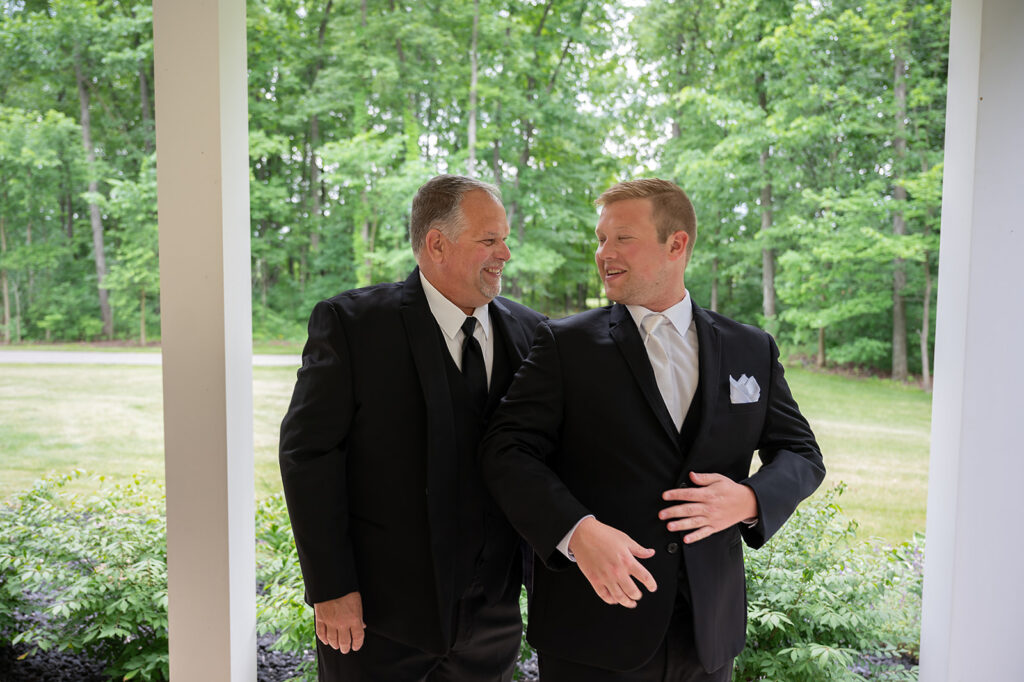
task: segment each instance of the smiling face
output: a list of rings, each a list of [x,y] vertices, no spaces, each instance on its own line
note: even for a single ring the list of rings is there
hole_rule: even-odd
[[[594,257],[608,298],[618,303],[641,305],[653,311],[660,312],[680,301],[685,295],[684,274],[688,237],[686,233],[680,230],[669,235],[665,242],[659,241],[653,218],[653,208],[650,198],[637,199],[625,199],[605,205],[595,231],[599,243]]]
[[[429,281],[447,298],[469,315],[478,307],[486,304],[500,293],[503,266],[511,257],[506,241],[510,232],[505,210],[501,204],[484,190],[473,190],[464,195],[460,204],[463,229],[454,240],[435,227],[426,234],[424,258],[420,259],[421,268]]]

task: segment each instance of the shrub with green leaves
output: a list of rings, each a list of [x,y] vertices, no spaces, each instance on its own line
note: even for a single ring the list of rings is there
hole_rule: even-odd
[[[802,506],[769,544],[745,554],[748,601],[747,647],[736,662],[735,681],[762,680],[793,682],[821,682],[827,680],[917,680],[916,666],[908,669],[899,663],[917,658],[919,639],[923,538],[892,548],[856,540],[856,522],[844,519],[837,501],[844,488],[842,484]]]
[[[86,654],[107,664],[106,673],[121,680],[166,680],[168,676],[166,543],[163,490],[156,484],[137,475],[129,481],[107,482],[100,478],[99,491],[87,497],[68,493],[66,485],[81,476],[81,472],[44,478],[0,508],[0,613],[6,614],[0,622],[0,635],[35,650],[54,649]]]
[[[272,648],[301,656],[311,653],[315,646],[315,628],[311,610],[304,600],[304,588],[294,539],[282,493],[260,501],[257,505],[256,522],[257,581],[262,587],[257,597],[258,634],[278,634]],[[304,662],[299,669],[297,679],[316,680],[316,671],[312,663]]]
[[[0,508],[0,637],[38,649],[56,649],[83,653],[107,663],[107,674],[122,679],[163,680],[168,677],[165,498],[161,485],[138,476],[127,482],[101,482],[98,493],[85,497],[66,492],[67,483],[82,476],[76,473],[45,478]],[[842,485],[801,506],[784,528],[761,550],[746,552],[748,607],[747,647],[736,662],[735,681],[820,682],[827,680],[917,680],[917,670],[892,663],[918,658],[923,538],[894,548],[856,541],[856,523],[843,518],[838,502]],[[256,512],[257,579],[261,588],[257,599],[258,633],[278,635],[273,648],[301,656],[313,652],[315,636],[311,611],[302,598],[304,591],[294,540],[282,495],[260,500]],[[315,680],[313,665],[303,664],[296,679]],[[524,640],[521,661],[531,652]]]

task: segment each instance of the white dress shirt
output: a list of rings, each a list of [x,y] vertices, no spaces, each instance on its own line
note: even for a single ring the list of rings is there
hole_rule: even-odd
[[[696,391],[699,377],[698,352],[698,342],[690,296],[687,292],[682,301],[659,313],[664,318],[651,335],[656,337],[667,357],[667,367],[658,366],[645,330],[644,321],[649,316],[658,314],[642,306],[636,305],[627,305],[627,309],[633,318],[647,349],[663,400],[677,429],[681,429],[684,420]]]
[[[462,347],[465,336],[461,328],[467,316],[462,310],[443,295],[431,284],[421,271],[419,276],[431,312],[441,330],[452,358],[460,371],[462,362]],[[484,305],[475,309],[472,316],[477,320],[473,335],[480,344],[483,356],[488,384],[490,385],[493,364],[494,344],[488,306]]]
[[[683,299],[661,313],[666,318],[656,331],[659,340],[668,357],[669,375],[668,380],[673,382],[674,388],[669,397],[662,390],[662,397],[677,428],[681,426],[695,393],[699,377],[698,354],[698,342],[690,297],[687,291]],[[651,357],[642,323],[645,317],[654,313],[645,307],[637,305],[626,305],[627,309],[634,321],[649,354],[649,359],[654,367],[655,359]],[[569,542],[578,525],[589,516],[585,516],[574,525],[557,546],[558,550],[571,560],[575,560],[569,549]],[[659,391],[663,379],[659,377]]]

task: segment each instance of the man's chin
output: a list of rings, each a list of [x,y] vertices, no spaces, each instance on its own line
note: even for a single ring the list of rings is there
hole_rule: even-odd
[[[488,301],[500,295],[502,288],[500,279],[497,284],[483,284],[480,288],[480,293],[486,297],[487,297]]]

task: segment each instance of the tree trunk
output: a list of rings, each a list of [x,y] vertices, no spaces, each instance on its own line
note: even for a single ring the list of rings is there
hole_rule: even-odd
[[[93,241],[94,258],[97,277],[98,296],[104,336],[111,340],[113,336],[113,316],[109,300],[109,294],[104,285],[107,270],[105,261],[103,225],[99,207],[95,202],[89,202],[89,210]],[[88,190],[92,195],[98,192],[98,182],[96,178],[95,153],[91,138],[91,126],[89,108],[89,96],[88,85],[82,67],[80,55],[76,55],[74,62],[75,74],[80,103],[82,139],[86,154],[87,165],[90,175]]]
[[[375,250],[375,245],[376,237],[379,225],[379,218],[375,217],[371,222],[368,237],[367,246],[368,246],[366,262],[367,268],[367,278],[368,284],[373,284],[373,277],[374,273],[372,256]]]
[[[923,266],[925,281],[920,339],[922,375],[921,383],[924,390],[930,393],[933,387],[931,374],[929,341],[930,335],[930,307],[933,285],[930,264],[930,253],[925,250]],[[934,216],[934,208],[928,208],[929,219],[924,222],[923,234],[926,241],[930,234],[930,221]],[[926,172],[928,168],[927,161],[922,159],[922,172]]]
[[[474,9],[472,29],[470,60],[471,66],[468,121],[468,150],[467,173],[468,177],[476,177],[475,167],[476,163],[477,121],[478,51],[479,0],[474,0]]]
[[[893,304],[892,327],[892,379],[899,381],[906,381],[908,376],[906,319],[905,301],[903,291],[906,285],[906,277],[905,262],[901,257],[893,260],[893,282],[892,286]],[[904,135],[906,110],[905,62],[898,56],[895,60],[894,75],[894,91],[897,111],[896,132],[894,141],[895,161],[894,174],[898,177],[902,170],[902,162],[906,149],[906,140]],[[903,209],[906,203],[907,195],[905,187],[901,184],[896,184],[894,190],[895,207],[893,218],[893,234],[898,237],[906,234],[906,226]]]
[[[261,305],[265,312],[267,308],[268,290],[268,280],[269,274],[266,259],[261,257],[257,262],[261,291]]]
[[[310,252],[314,254],[318,252],[320,240],[320,216],[322,210],[320,192],[320,173],[318,165],[316,152],[319,142],[319,122],[318,117],[315,113],[311,118],[310,125],[310,185],[309,190],[312,203],[311,209],[313,221],[312,231],[310,237]]]
[[[7,270],[4,268],[0,270],[0,289],[2,287],[3,305],[4,344],[11,344],[11,323],[9,289]],[[6,244],[5,219],[3,215],[0,215],[0,256],[6,253],[7,249]]]
[[[147,154],[152,153],[154,146],[154,131],[152,123],[151,107],[149,93],[148,77],[144,63],[140,62],[138,69],[140,95],[141,115],[144,134],[143,141],[144,149]]]
[[[492,147],[492,162],[493,180],[494,184],[500,191],[503,180],[502,168],[501,161],[501,137],[498,133],[494,139]],[[502,107],[500,98],[495,105],[494,123],[495,129],[499,131],[502,130]]]
[[[775,275],[775,265],[774,250],[770,248],[762,248],[762,300],[763,314],[766,320],[766,330],[773,334],[778,333],[776,318],[776,300],[774,283]],[[760,192],[761,220],[761,229],[762,235],[771,229],[773,221],[772,194],[772,187],[768,165],[770,151],[767,147],[761,151],[759,161],[763,182]],[[764,114],[768,115],[767,96],[764,83],[765,75],[761,73],[755,77],[755,88],[758,93],[758,103]]]
[[[310,152],[309,157],[310,171],[309,175],[310,181],[309,191],[312,204],[312,213],[313,221],[309,251],[314,254],[319,250],[322,206],[321,201],[321,179],[317,155],[317,149],[319,145],[319,121],[318,114],[314,113],[310,119]],[[313,88],[319,73],[323,66],[323,59],[322,52],[325,41],[327,25],[334,0],[327,1],[318,29],[318,55],[313,67],[313,71],[310,77],[309,86]],[[366,4],[364,0],[361,7],[363,28],[366,24]],[[303,261],[302,277],[305,277],[306,265]],[[305,262],[305,252],[302,258]]]
[[[816,361],[816,365],[819,369],[825,367],[826,361],[825,334],[825,327],[819,327],[818,332],[818,347]]]
[[[63,199],[63,220],[65,220],[65,232],[67,233],[69,243],[75,238],[75,201],[71,194],[71,190],[66,190]],[[70,180],[67,186],[71,186]]]
[[[14,330],[13,339],[15,343],[21,343],[21,308],[19,288],[15,280],[13,288],[15,310],[13,322],[14,326]]]
[[[719,261],[717,256],[712,258],[711,269],[711,287],[710,310],[717,313],[719,304],[718,297],[719,284],[718,279],[718,269]]]
[[[930,333],[930,301],[932,293],[932,281],[930,269],[929,255],[926,251],[924,262],[925,285],[920,336],[921,359],[922,375],[921,381],[923,389],[928,392],[932,392],[932,383],[930,369],[929,339]]]
[[[29,264],[26,269],[27,279],[26,295],[28,305],[31,305],[34,295],[34,268]],[[30,219],[26,224],[26,246],[31,248],[32,244],[32,223]]]
[[[775,334],[774,326],[776,315],[776,303],[774,283],[775,273],[775,267],[774,250],[770,248],[763,248],[762,253],[763,313],[770,331]],[[765,232],[771,229],[773,217],[771,205],[772,199],[772,188],[771,183],[767,183],[762,186],[760,193],[761,209],[761,231]],[[767,150],[761,153],[762,169],[766,164]]]
[[[145,346],[147,342],[146,331],[146,319],[145,315],[146,303],[146,294],[144,289],[140,291],[140,346]]]

